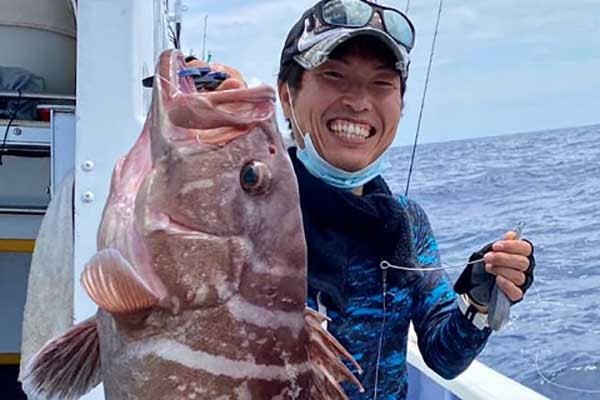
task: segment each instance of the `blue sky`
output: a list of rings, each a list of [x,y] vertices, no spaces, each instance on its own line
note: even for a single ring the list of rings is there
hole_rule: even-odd
[[[421,131],[421,143],[600,123],[600,0],[471,0],[453,1],[445,0]],[[281,47],[289,28],[313,0],[243,0],[196,1],[188,0],[188,11],[184,14],[183,49],[201,53],[204,15],[208,14],[207,47],[213,55],[213,61],[237,67],[249,81],[275,85]],[[409,15],[417,28],[417,43],[413,52],[405,110],[395,143],[399,145],[411,143],[414,136],[439,0],[411,0]],[[387,2],[398,4],[404,10],[406,0]],[[285,127],[280,118],[279,127]]]

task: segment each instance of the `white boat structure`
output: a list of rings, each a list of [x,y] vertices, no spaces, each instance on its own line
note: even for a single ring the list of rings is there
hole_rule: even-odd
[[[141,80],[152,73],[155,61],[162,50],[171,46],[168,36],[168,25],[181,15],[181,3],[170,0],[18,0],[0,0],[0,67],[22,67],[46,81],[45,91],[33,93],[0,90],[0,102],[34,100],[41,106],[39,114],[29,120],[0,119],[0,148],[3,153],[3,164],[0,168],[0,314],[4,317],[0,329],[0,393],[7,399],[25,399],[16,380],[21,359],[22,327],[28,280],[35,274],[51,283],[56,269],[49,268],[46,276],[43,263],[31,263],[31,256],[41,223],[50,199],[60,191],[60,183],[74,174],[74,186],[72,199],[73,223],[72,237],[47,237],[36,246],[59,247],[68,241],[72,248],[68,259],[71,292],[58,291],[53,295],[57,299],[66,296],[70,306],[45,315],[46,323],[61,319],[80,321],[93,314],[97,308],[79,286],[79,277],[84,264],[95,251],[96,232],[107,193],[112,169],[116,159],[127,151],[141,130],[151,93],[141,85]],[[421,357],[413,334],[408,344],[409,400],[459,399],[474,400],[541,400],[547,398],[475,361],[468,370],[452,381],[444,380],[428,368]],[[99,386],[83,398],[97,400],[105,398]]]

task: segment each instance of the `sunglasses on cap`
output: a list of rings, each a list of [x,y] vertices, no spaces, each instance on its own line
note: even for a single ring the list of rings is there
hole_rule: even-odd
[[[314,15],[322,25],[319,30],[322,31],[332,27],[357,28],[369,26],[373,26],[373,18],[377,12],[381,21],[383,31],[386,33],[396,42],[410,52],[414,46],[415,38],[415,30],[412,23],[405,14],[394,8],[384,6],[368,0],[327,0],[318,3],[315,7],[313,16]]]

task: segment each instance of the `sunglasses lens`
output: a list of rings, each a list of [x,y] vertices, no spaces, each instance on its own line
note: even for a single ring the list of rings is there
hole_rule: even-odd
[[[383,16],[387,32],[397,41],[405,46],[409,50],[411,50],[414,44],[414,33],[408,21],[400,14],[391,10],[384,10]]]
[[[323,18],[326,23],[339,26],[358,27],[363,26],[369,22],[373,13],[371,6],[359,0],[331,0],[322,5]]]

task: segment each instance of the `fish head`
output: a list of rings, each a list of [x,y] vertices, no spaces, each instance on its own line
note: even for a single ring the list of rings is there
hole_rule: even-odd
[[[153,171],[136,201],[147,233],[160,231],[161,239],[154,245],[161,254],[176,254],[181,259],[161,263],[163,271],[157,271],[173,291],[174,276],[187,275],[187,289],[207,285],[217,290],[224,279],[231,283],[229,293],[238,289],[243,265],[284,266],[305,283],[306,254],[296,177],[274,120],[275,91],[266,85],[248,88],[237,71],[221,66],[210,66],[228,72],[229,76],[215,91],[198,91],[192,78],[179,73],[187,67],[181,52],[167,51],[161,55],[155,77],[152,109],[150,115],[150,142]],[[190,245],[176,250],[160,249],[164,243],[175,242],[182,247],[187,239]],[[192,256],[201,273],[189,272],[190,262],[183,260],[184,255]],[[276,280],[269,280],[270,291],[282,289]],[[304,300],[305,288],[300,284],[297,298]],[[172,268],[187,269],[183,273]]]

